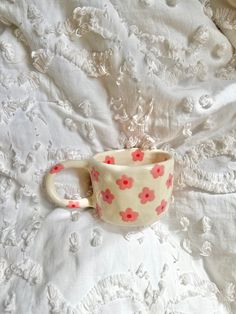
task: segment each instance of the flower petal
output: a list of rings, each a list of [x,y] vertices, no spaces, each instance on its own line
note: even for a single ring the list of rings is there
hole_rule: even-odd
[[[123,221],[127,222],[131,222],[137,220],[137,219],[139,215],[139,213],[134,211],[130,208],[128,208],[124,211],[122,211],[120,212],[120,216],[121,216]]]
[[[144,157],[144,152],[139,149],[137,149],[131,153],[133,161],[142,161]]]
[[[64,165],[62,164],[58,164],[54,165],[50,170],[51,175],[52,174],[57,173],[64,169]]]

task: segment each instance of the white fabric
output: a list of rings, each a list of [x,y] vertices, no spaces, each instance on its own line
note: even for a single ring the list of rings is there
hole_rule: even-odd
[[[232,45],[211,20],[213,10],[209,1],[183,0],[128,0],[72,1],[1,0],[0,5],[0,96],[1,100],[0,123],[0,313],[28,314],[33,313],[87,314],[100,313],[128,314],[159,313],[234,313],[236,309],[236,265],[235,261],[236,183],[235,175],[236,141],[235,125],[236,109],[236,64]],[[84,159],[100,151],[137,145],[143,148],[159,147],[173,153],[176,161],[174,199],[168,214],[156,224],[145,229],[124,229],[108,225],[98,220],[92,210],[87,210],[78,216],[76,212],[71,215],[67,210],[54,207],[47,198],[43,184],[43,176],[55,162],[66,159]],[[58,190],[66,197],[79,196],[77,173],[72,172],[58,176]]]
[[[236,46],[236,4],[235,0],[227,0],[223,1],[219,0],[211,0],[211,14],[216,24],[222,31],[226,36],[232,44],[235,48]]]

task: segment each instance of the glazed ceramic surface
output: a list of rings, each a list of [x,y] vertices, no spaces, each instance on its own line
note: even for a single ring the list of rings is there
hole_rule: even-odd
[[[150,224],[156,221],[168,209],[173,187],[173,181],[174,161],[170,154],[157,150],[151,150],[143,151],[137,148],[111,151],[109,151],[97,154],[89,160],[81,161],[65,161],[54,166],[50,171],[46,179],[46,187],[49,195],[54,202],[59,205],[70,208],[83,208],[91,206],[95,207],[100,218],[106,222],[118,225],[142,226]],[[56,192],[54,184],[54,176],[65,168],[83,168],[87,168],[92,183],[93,193],[90,197],[77,200],[71,200],[61,199]]]

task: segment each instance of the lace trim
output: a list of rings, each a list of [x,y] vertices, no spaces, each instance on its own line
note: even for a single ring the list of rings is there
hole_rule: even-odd
[[[29,221],[26,221],[26,227],[21,231],[20,238],[17,238],[16,233],[16,225],[4,220],[4,224],[0,229],[0,243],[3,247],[3,248],[16,246],[20,248],[22,252],[25,252],[30,246],[32,244],[35,237],[38,231],[41,227],[42,217],[38,214],[38,209],[34,209],[34,212],[32,216]]]
[[[11,225],[9,222],[5,221],[4,222],[4,226],[1,227],[0,232],[0,243],[3,247],[4,248],[8,246],[17,246],[18,244],[17,237],[16,239],[15,225]]]
[[[196,51],[200,49],[202,46],[206,44],[209,39],[209,29],[203,25],[202,25],[198,27],[192,36],[192,38],[189,46],[186,52],[190,55],[192,54],[196,54]]]
[[[213,55],[217,58],[221,58],[225,55],[227,48],[227,44],[225,43],[218,43],[220,44],[216,44],[213,51]]]
[[[0,83],[4,88],[8,89],[14,85],[18,86],[19,87],[25,87],[25,88],[29,87],[30,90],[34,90],[38,88],[40,83],[40,79],[39,78],[38,73],[37,73],[33,71],[26,73],[21,73],[17,76],[13,76],[7,75],[2,71],[0,69]]]
[[[221,79],[228,80],[232,80],[236,78],[236,54],[234,54],[231,59],[226,66],[225,66],[221,68],[217,71],[216,70],[215,76]]]
[[[71,305],[62,295],[56,286],[52,283],[47,284],[47,295],[51,313],[58,313],[65,314],[69,313],[78,314],[94,314],[101,310],[104,305],[119,299],[127,298],[131,299],[136,309],[134,313],[142,313],[157,312],[161,309],[167,313],[176,313],[179,304],[187,299],[189,303],[193,296],[200,296],[204,298],[211,299],[212,309],[217,309],[220,301],[223,306],[230,311],[229,303],[225,296],[221,293],[215,284],[207,280],[202,280],[195,272],[179,274],[177,286],[176,295],[167,299],[165,293],[168,288],[166,281],[169,273],[169,268],[168,264],[164,264],[160,275],[160,279],[157,289],[153,289],[150,280],[150,276],[144,268],[144,264],[140,264],[136,272],[134,273],[112,275],[101,280],[87,294],[77,306]],[[233,284],[229,284],[226,288],[230,301],[235,288]]]
[[[10,264],[8,264],[6,260],[2,259],[0,261],[0,282],[4,282],[8,281],[11,277],[13,275],[20,277],[26,281],[30,283],[28,284],[35,285],[41,283],[42,279],[42,267],[37,263],[31,259],[29,258],[24,258],[22,261]]]
[[[198,0],[202,3],[203,7],[203,10],[206,15],[211,19],[213,16],[213,11],[211,7],[210,0]]]
[[[102,25],[102,19],[106,19],[108,15],[107,10],[101,10],[96,8],[90,7],[78,7],[74,9],[72,17],[67,19],[63,24],[59,23],[56,30],[58,34],[64,33],[69,36],[71,40],[75,40],[90,32],[93,32],[99,35],[105,39],[111,39],[112,35],[110,31],[106,27],[106,30]]]
[[[101,245],[102,244],[103,236],[102,238],[102,233],[101,229],[97,228],[94,228],[91,235],[91,239],[90,242],[91,246],[96,247]]]
[[[223,29],[232,30],[236,30],[236,16],[235,11],[232,10],[227,8],[216,8],[213,15],[213,19],[218,26]]]
[[[42,225],[42,221],[44,217],[41,216],[38,209],[34,209],[35,212],[34,213],[28,223],[27,227],[23,229],[23,230],[21,233],[21,239],[23,240],[22,247],[21,251],[26,252],[30,247],[30,245],[32,245],[35,238]]]
[[[228,302],[231,303],[236,301],[236,285],[234,283],[230,282],[226,284],[223,290],[223,294]]]
[[[15,57],[15,52],[12,45],[11,44],[6,42],[3,40],[1,41],[0,42],[0,50],[4,59],[5,59],[5,61],[9,62],[9,63],[14,61]]]
[[[235,11],[229,8],[223,7],[216,7],[212,8],[210,0],[200,0],[200,1],[203,5],[203,9],[206,15],[214,21],[219,28],[227,30],[236,30],[236,16]]]
[[[34,204],[38,204],[39,200],[37,194],[27,185],[22,185],[24,186],[20,186],[18,190],[15,193],[16,208],[19,208],[20,202],[22,201],[23,197],[28,197],[33,203]]]
[[[79,241],[79,237],[78,233],[74,232],[72,233],[71,234],[69,238],[69,251],[73,253],[77,253],[79,250],[80,243]]]
[[[176,161],[181,170],[178,176],[178,170],[176,173],[177,188],[181,189],[187,186],[194,187],[205,191],[217,193],[232,193],[236,191],[236,170],[231,170],[223,172],[216,172],[206,171],[201,168],[200,163],[207,159],[214,158],[220,156],[227,156],[235,160],[236,158],[236,148],[235,131],[232,131],[232,133],[221,138],[210,140],[193,147],[182,156],[173,150],[166,148],[175,155]]]
[[[69,199],[80,199],[82,198],[91,196],[92,192],[92,186],[88,187],[88,190],[82,195],[81,195],[79,186],[77,185],[79,184],[71,184],[59,183],[55,183],[56,188],[61,191],[64,196],[64,198]]]
[[[110,106],[114,114],[113,119],[119,123],[121,132],[120,139],[120,143],[122,147],[126,147],[128,148],[137,146],[146,149],[154,147],[157,140],[157,138],[152,137],[148,134],[150,126],[148,122],[152,113],[153,109],[153,100],[146,101],[139,93],[137,101],[137,108],[135,113],[129,114],[126,109],[128,107],[124,105],[123,100],[121,97],[117,99],[111,98],[110,102]]]
[[[81,303],[74,307],[67,302],[65,300],[54,284],[49,283],[47,287],[47,292],[49,304],[51,309],[51,313],[55,313],[58,312],[62,313],[85,314],[91,314],[96,312],[101,306],[106,304],[117,299],[124,298],[130,298],[132,294],[132,297],[133,302],[140,303],[139,294],[133,290],[132,276],[124,274],[117,275],[113,275],[99,281],[96,286],[90,291]]]
[[[57,148],[53,148],[52,143],[53,142],[50,142],[47,150],[48,152],[48,153],[47,157],[49,161],[53,161],[50,163],[52,164],[58,161],[65,160],[69,160],[67,159],[74,160],[79,160],[88,159],[92,156],[90,152],[90,154],[82,154],[80,150],[70,147]]]
[[[36,102],[34,98],[19,99],[16,100],[9,96],[8,95],[7,99],[2,101],[2,113],[0,117],[0,124],[3,123],[7,124],[10,122],[9,121],[13,119],[17,111],[21,109],[29,120],[32,121],[36,118],[38,118],[46,124],[48,124],[40,113],[38,108],[36,108]]]
[[[13,24],[9,21],[4,17],[0,15],[0,22],[7,26],[11,26]]]
[[[181,104],[180,104],[184,112],[185,111],[187,113],[191,113],[193,111],[194,107],[194,99],[191,97],[185,97],[181,102]]]
[[[12,186],[13,182],[13,179],[10,175],[9,177],[9,173],[6,173],[6,169],[5,171],[0,163],[0,204],[2,204],[8,200]]]
[[[198,27],[193,35],[188,47],[185,48],[174,42],[171,42],[163,36],[157,36],[141,32],[136,25],[129,26],[129,33],[134,35],[142,42],[141,49],[145,56],[145,60],[148,67],[149,75],[154,75],[163,80],[168,84],[172,85],[177,83],[182,80],[197,77],[201,82],[207,79],[208,70],[206,65],[201,59],[191,64],[188,60],[189,56],[194,54],[196,55],[202,46],[206,44],[209,37],[209,30],[204,26]],[[172,61],[169,67],[164,66],[160,59],[164,58]]]
[[[53,55],[52,54],[49,50],[44,49],[40,49],[36,51],[33,51],[31,54],[32,59],[33,57],[33,65],[38,71],[42,73],[46,73],[53,59]]]
[[[61,56],[74,65],[78,67],[85,72],[88,76],[93,77],[98,77],[105,76],[109,75],[110,71],[111,56],[113,55],[113,49],[108,49],[102,52],[89,52],[84,49],[79,52],[74,49],[69,48],[64,42],[60,40],[56,45],[55,51],[57,55]]]

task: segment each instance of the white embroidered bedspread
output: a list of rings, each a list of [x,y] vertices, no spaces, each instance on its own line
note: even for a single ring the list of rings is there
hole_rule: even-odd
[[[49,313],[72,314],[160,314],[211,314],[236,313],[236,87],[236,56],[234,52],[236,33],[236,15],[234,1],[182,0],[0,0],[0,7],[0,261],[0,313],[23,314],[45,314]],[[43,183],[43,176],[54,163],[66,159],[83,159],[104,150],[136,146],[144,148],[157,147],[172,152],[176,161],[174,198],[169,212],[156,224],[147,228],[125,229],[109,225],[100,221],[92,210],[71,214],[63,208],[56,208],[47,198]],[[78,197],[86,192],[79,188],[77,171],[58,176],[57,188],[64,197]]]

